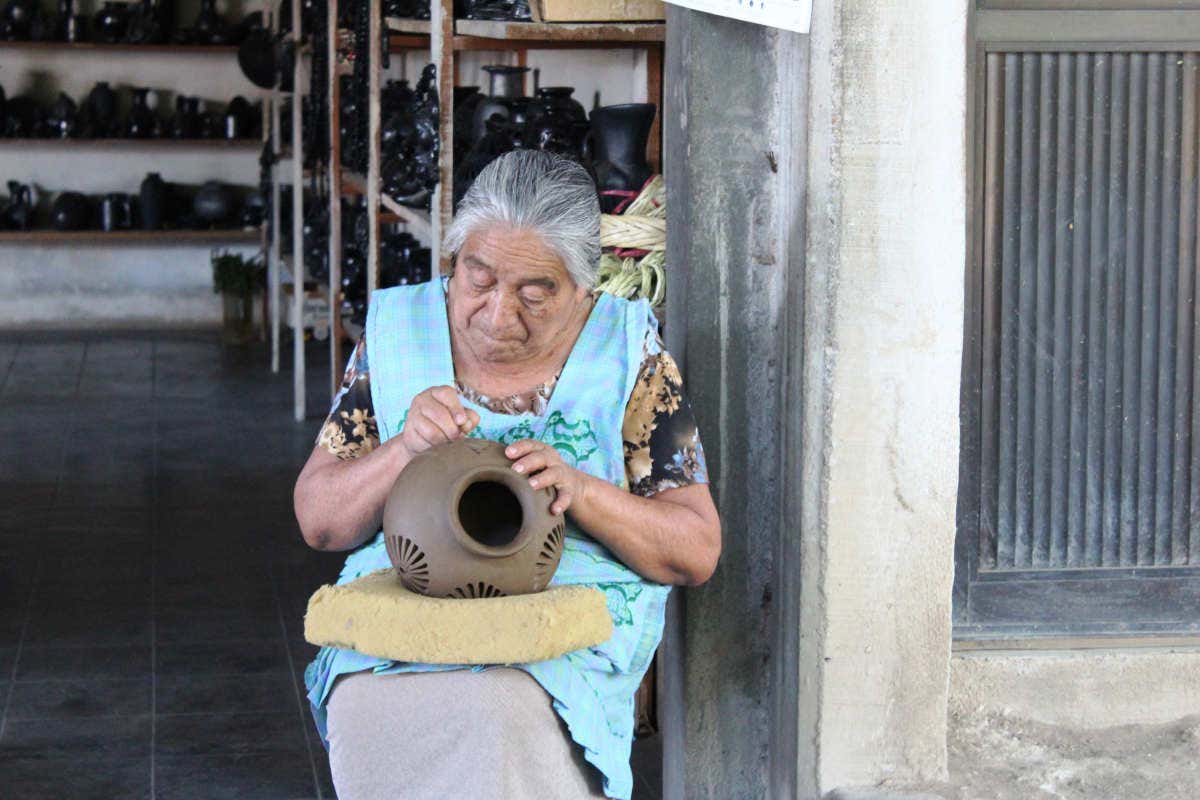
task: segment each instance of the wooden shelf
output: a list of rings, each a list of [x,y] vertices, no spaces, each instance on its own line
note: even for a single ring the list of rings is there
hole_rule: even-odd
[[[56,244],[60,243],[119,244],[152,244],[157,246],[228,243],[258,243],[261,237],[261,230],[222,229],[218,230],[124,230],[107,232],[98,230],[66,231],[51,230],[9,231],[0,232],[0,244]]]
[[[210,148],[225,149],[258,149],[262,147],[262,140],[258,138],[244,138],[232,140],[220,139],[118,138],[0,138],[0,147],[23,146],[54,146],[66,149],[79,148],[95,148],[100,149],[110,147],[132,149],[153,149],[157,148],[176,149]]]
[[[642,46],[665,42],[665,23],[548,23],[469,20],[458,20],[454,23],[455,31],[453,47],[457,50],[518,49],[537,49],[561,47]]]
[[[411,34],[423,34],[427,36],[431,33],[431,22],[428,20],[422,20],[392,17],[385,17],[384,21],[389,32]]]
[[[172,44],[151,44],[80,42],[72,43],[62,42],[2,41],[0,45],[0,49],[37,50],[60,52],[123,52],[183,55],[234,55],[238,49],[238,45],[194,45]]]
[[[430,22],[426,20],[417,20],[398,18],[387,18],[389,33],[389,52],[398,53],[410,50],[430,50]],[[340,52],[347,53],[351,50],[354,40],[353,32],[346,29],[340,29],[338,35],[338,48]],[[347,70],[344,74],[352,74],[353,60],[346,60]]]

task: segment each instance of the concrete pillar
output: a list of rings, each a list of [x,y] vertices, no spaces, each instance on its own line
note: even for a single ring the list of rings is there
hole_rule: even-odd
[[[818,795],[840,786],[941,778],[946,770],[945,742],[959,434],[958,423],[966,252],[966,0],[883,2],[876,0],[817,0],[811,41],[807,280],[804,349],[814,367],[804,373],[805,415],[820,416],[825,430],[810,440],[824,449],[803,461],[800,478],[810,498],[802,510],[800,699],[801,731],[815,744],[801,759],[814,775]]]
[[[670,7],[668,22],[665,134],[671,241],[669,345],[685,364],[687,384],[700,425],[725,526],[725,556],[714,580],[682,598],[683,705],[677,737],[668,730],[668,776],[674,759],[683,765],[687,788],[667,796],[818,798],[839,787],[942,777],[944,773],[965,256],[966,2],[816,0],[812,36],[806,37]]]

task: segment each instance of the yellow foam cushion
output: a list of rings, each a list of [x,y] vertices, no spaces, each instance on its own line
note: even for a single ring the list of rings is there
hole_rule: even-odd
[[[348,584],[323,586],[310,597],[305,618],[305,639],[312,644],[349,649],[390,660],[442,664],[486,664],[519,663],[548,660],[574,650],[602,643],[612,636],[612,624],[603,592],[584,586],[555,586],[537,594],[473,599],[448,599],[428,597],[405,590],[390,567],[370,573]]]

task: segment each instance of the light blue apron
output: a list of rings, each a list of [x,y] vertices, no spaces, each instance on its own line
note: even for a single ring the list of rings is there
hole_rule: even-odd
[[[515,665],[529,673],[547,691],[575,742],[583,747],[585,758],[603,773],[608,796],[629,800],[633,787],[629,761],[634,723],[634,696],[662,635],[665,606],[670,587],[643,580],[568,519],[564,553],[551,585],[584,584],[604,590],[615,631],[610,641],[548,661]],[[646,301],[630,302],[601,293],[554,388],[544,415],[506,415],[464,401],[481,415],[481,423],[471,435],[507,443],[530,437],[553,445],[571,466],[627,489],[622,434],[623,416],[640,368],[645,340],[657,327]],[[430,386],[455,384],[443,279],[380,291],[372,296],[366,330],[374,411],[382,442],[399,433],[413,397]],[[316,724],[327,749],[325,702],[337,676],[371,668],[377,674],[487,668],[395,662],[344,649],[323,647],[305,671],[306,685]],[[381,532],[348,557],[337,583],[342,584],[389,565]]]

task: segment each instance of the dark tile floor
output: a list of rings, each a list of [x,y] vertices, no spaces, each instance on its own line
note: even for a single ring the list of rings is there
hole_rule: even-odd
[[[328,399],[325,350],[310,352],[310,419],[300,425],[291,420],[291,374],[271,375],[262,348],[222,348],[213,336],[198,334],[38,334],[0,340],[0,797],[108,800],[115,798],[282,800],[335,797],[324,750],[315,734],[304,695],[303,670],[315,649],[302,640],[302,614],[308,596],[318,585],[335,579],[344,555],[311,552],[299,537],[291,507],[291,485],[310,448]],[[660,796],[653,739],[637,746],[637,800]]]

